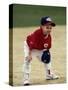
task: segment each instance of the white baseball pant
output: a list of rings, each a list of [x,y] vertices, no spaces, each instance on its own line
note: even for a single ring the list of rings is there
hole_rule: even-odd
[[[26,58],[29,54],[29,46],[28,46],[26,41],[24,41],[24,61],[23,70],[24,76],[24,80],[30,80],[29,73],[30,75],[31,67],[31,63],[27,60],[26,59]],[[31,51],[32,57],[35,56],[41,61],[41,56],[43,52],[43,50],[37,50],[35,49]],[[47,64],[44,64],[45,69],[46,73],[46,77],[48,74],[48,70],[51,70],[51,62]]]

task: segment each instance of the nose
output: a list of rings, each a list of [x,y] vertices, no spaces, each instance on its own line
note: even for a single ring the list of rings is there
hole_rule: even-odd
[[[51,29],[47,30],[50,32],[51,32]]]
[[[48,31],[51,32],[51,28],[48,28]]]

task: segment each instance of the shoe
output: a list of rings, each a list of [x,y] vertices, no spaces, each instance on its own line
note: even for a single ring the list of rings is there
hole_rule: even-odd
[[[51,75],[47,75],[46,78],[46,80],[53,80],[58,79],[60,78],[56,75],[52,74]]]
[[[24,86],[29,86],[30,84],[28,80],[25,80],[24,82]]]

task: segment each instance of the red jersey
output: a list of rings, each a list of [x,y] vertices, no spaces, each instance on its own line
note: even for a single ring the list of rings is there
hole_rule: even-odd
[[[38,29],[30,35],[28,36],[27,37],[26,41],[28,45],[30,50],[35,49],[41,50],[46,49],[50,49],[51,47],[51,35],[49,33],[47,37],[47,34],[46,37],[43,33],[43,32],[42,28],[40,28]]]

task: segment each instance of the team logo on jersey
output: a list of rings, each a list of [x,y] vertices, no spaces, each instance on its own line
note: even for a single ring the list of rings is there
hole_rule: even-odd
[[[44,45],[44,48],[47,48],[48,46],[48,44],[46,42]]]

